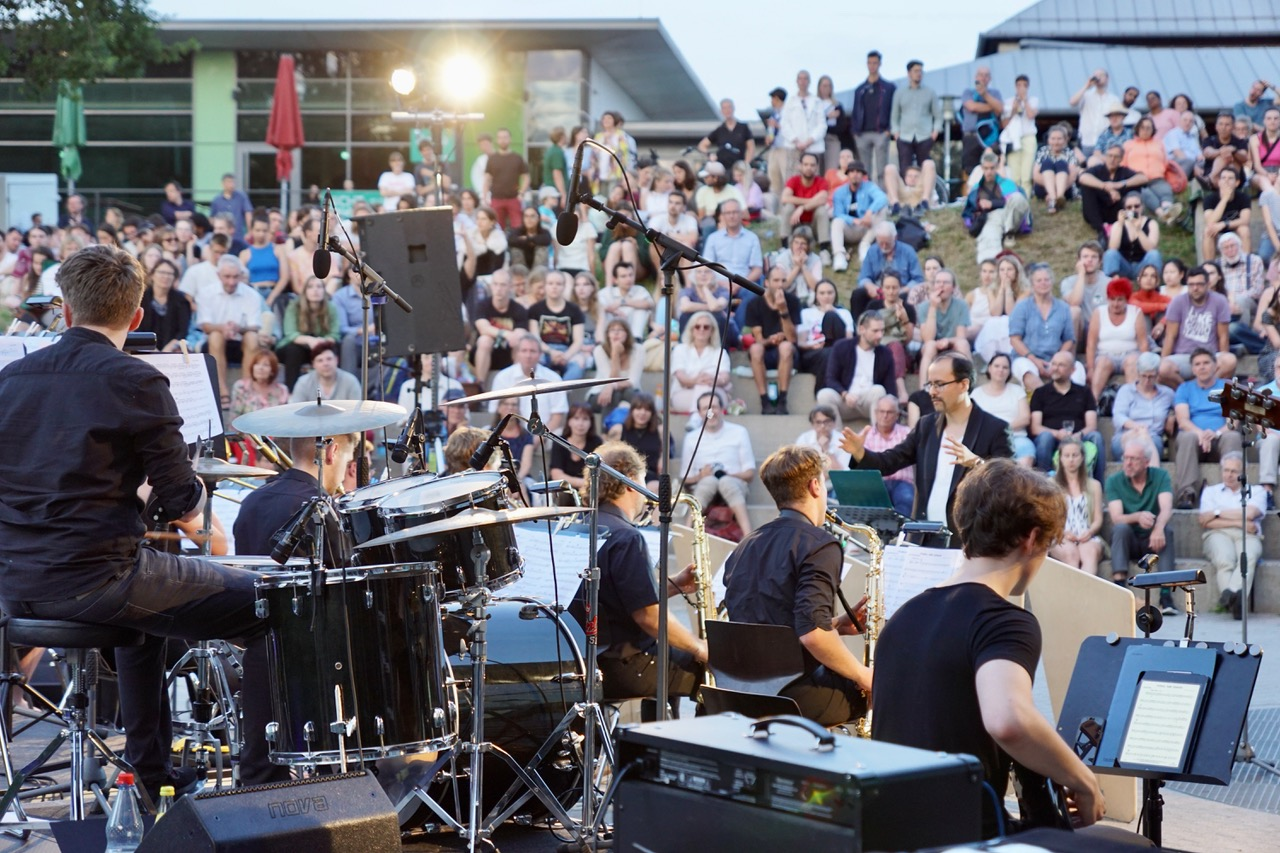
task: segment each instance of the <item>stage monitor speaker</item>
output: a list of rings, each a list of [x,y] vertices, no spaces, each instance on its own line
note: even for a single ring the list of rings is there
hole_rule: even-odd
[[[455,248],[452,209],[448,207],[434,207],[384,213],[358,217],[361,245],[366,260],[413,308],[413,313],[406,313],[393,303],[385,306],[386,351],[390,355],[407,355],[411,348],[418,353],[446,352],[466,348],[466,331],[462,320],[460,282]]]
[[[146,835],[137,853],[294,853],[308,850],[329,853],[399,853],[401,846],[398,818],[390,802],[372,773],[352,773],[343,775],[324,776],[305,781],[241,788],[182,797]]]

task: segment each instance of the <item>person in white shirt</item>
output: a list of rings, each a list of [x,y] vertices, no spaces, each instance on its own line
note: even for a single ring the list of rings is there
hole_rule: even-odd
[[[817,405],[810,412],[808,418],[811,429],[800,434],[795,441],[795,445],[814,448],[824,457],[826,473],[824,482],[829,498],[834,496],[833,486],[830,479],[830,470],[847,470],[850,458],[849,453],[840,447],[839,436],[843,428],[843,424],[838,413],[831,406]]]
[[[673,412],[682,413],[695,410],[698,398],[713,389],[713,382],[726,393],[733,383],[729,359],[721,344],[719,328],[711,312],[699,311],[692,315],[683,332],[681,342],[673,348],[671,356],[672,381],[671,406]]]
[[[778,136],[787,152],[783,183],[800,172],[800,156],[805,153],[811,153],[821,157],[824,152],[827,128],[824,103],[809,90],[811,78],[808,71],[802,70],[797,73],[797,90],[795,94],[787,98],[783,105]],[[774,192],[781,193],[782,186],[773,188]]]
[[[705,392],[697,401],[698,413],[705,422],[705,430],[695,429],[686,434],[682,451],[681,471],[688,471],[683,487],[695,496],[705,511],[718,494],[727,503],[744,535],[752,531],[747,506],[749,484],[756,476],[756,465],[748,431],[743,426],[726,422],[723,415],[725,406],[721,391]]]
[[[1025,197],[1032,198],[1032,175],[1037,148],[1037,132],[1035,120],[1039,110],[1039,101],[1037,97],[1029,95],[1029,76],[1020,73],[1015,80],[1015,96],[1005,101],[1002,119],[1003,127],[999,141],[1005,146],[1007,167],[1010,178],[1018,185]]]
[[[683,193],[674,190],[667,195],[665,205],[665,215],[655,215],[650,217],[648,224],[651,229],[668,236],[692,248],[698,243],[699,231],[697,220],[687,212],[687,200]],[[655,270],[661,267],[661,251],[656,244],[651,243],[650,248],[651,256]]]
[[[1203,529],[1202,534],[1204,553],[1217,573],[1217,584],[1220,591],[1219,606],[1230,611],[1236,620],[1242,619],[1242,609],[1247,605],[1262,547],[1261,520],[1266,510],[1266,492],[1260,488],[1251,488],[1246,507],[1242,507],[1241,492],[1241,476],[1244,470],[1244,458],[1240,452],[1229,452],[1222,455],[1220,463],[1222,482],[1205,487],[1201,494],[1199,508],[1199,521]],[[1243,587],[1239,559],[1243,542],[1246,559],[1248,590]],[[1248,523],[1242,525],[1242,508]]]
[[[634,339],[642,341],[648,336],[649,322],[654,310],[654,299],[646,288],[635,284],[635,267],[627,262],[618,262],[613,269],[613,286],[602,288],[598,297],[603,323],[617,318],[626,322]]]
[[[263,299],[254,289],[242,281],[245,271],[242,261],[228,253],[219,260],[217,268],[221,289],[212,293],[197,305],[196,324],[207,335],[206,350],[215,360],[224,409],[230,404],[227,370],[228,360],[238,360],[242,363],[250,363],[259,345],[258,332],[262,325]]]
[[[403,155],[397,151],[393,151],[389,158],[390,170],[382,173],[378,179],[377,188],[383,199],[382,212],[394,212],[397,208],[401,196],[407,195],[416,196],[416,186],[415,179],[412,173],[404,171],[405,160]]]
[[[512,346],[514,363],[493,376],[492,391],[509,388],[526,379],[532,374],[537,382],[541,383],[562,381],[560,375],[539,363],[542,353],[539,338],[529,333],[514,332]],[[558,432],[564,425],[569,409],[569,404],[566,392],[559,391],[548,394],[539,395],[537,403],[540,416],[549,429]],[[519,397],[521,416],[527,419],[533,410],[530,396]],[[491,401],[489,410],[497,412],[497,401]]]
[[[1108,102],[1108,88],[1109,76],[1107,70],[1099,68],[1095,70],[1083,86],[1069,100],[1070,105],[1080,109],[1079,138],[1082,150],[1086,157],[1092,154],[1099,135],[1107,125],[1107,118],[1104,112]]]
[[[188,267],[181,279],[178,289],[192,299],[197,307],[208,298],[222,289],[217,267],[222,257],[228,253],[230,245],[230,238],[223,234],[214,234],[201,254],[206,260]]]

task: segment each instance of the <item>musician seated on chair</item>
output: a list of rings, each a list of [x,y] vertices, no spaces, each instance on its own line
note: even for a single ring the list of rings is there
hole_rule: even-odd
[[[241,782],[253,784],[288,779],[288,770],[269,764],[264,733],[270,714],[265,643],[266,623],[254,613],[256,573],[139,547],[145,531],[137,490],[145,477],[168,517],[190,521],[199,518],[207,496],[190,463],[178,409],[164,375],[145,361],[122,353],[127,334],[141,323],[145,272],[128,253],[100,245],[83,248],[63,261],[59,273],[68,331],[54,344],[8,365],[0,374],[0,434],[6,438],[0,461],[0,601],[9,616],[103,624],[145,631],[145,644],[116,650],[122,714],[126,731],[125,756],[154,800],[163,783],[190,790],[196,782],[194,770],[174,771],[170,759],[172,715],[163,685],[166,637],[195,641],[219,638],[247,640],[243,687],[246,741],[241,752]]]
[[[324,482],[322,491],[316,459],[316,444],[314,438],[294,438],[289,440],[287,451],[293,462],[292,467],[267,480],[258,488],[247,493],[242,502],[233,527],[233,532],[237,555],[268,556],[273,549],[272,537],[284,526],[309,498],[322,494],[335,495],[341,492],[349,462],[353,457],[357,438],[356,434],[340,434],[327,439],[324,448]],[[326,530],[328,565],[334,565],[332,547],[340,534],[339,528],[328,526]],[[299,557],[309,556],[299,548]]]
[[[1062,490],[1050,479],[1002,458],[980,466],[963,480],[957,491],[953,515],[964,558],[948,580],[910,599],[886,622],[876,647],[872,738],[923,749],[972,754],[982,761],[985,777],[1000,799],[1006,790],[1011,760],[1066,787],[1077,825],[1091,825],[1104,814],[1104,801],[1095,776],[1077,757],[1033,704],[1032,683],[1041,649],[1040,629],[1035,615],[1005,600],[1009,595],[1021,595],[1038,572],[1049,550],[1062,535],[1067,506]],[[983,797],[983,837],[996,835],[998,827],[992,798]]]
[[[802,714],[826,726],[843,723],[861,716],[866,707],[863,692],[870,692],[872,674],[838,636],[858,632],[850,613],[836,614],[836,591],[840,583],[842,556],[838,542],[821,527],[827,507],[823,458],[814,448],[788,445],[772,453],[761,466],[761,477],[781,515],[745,537],[727,560],[724,575],[727,611],[732,621],[793,627],[805,654],[806,673],[779,692],[797,701]]]
[[[633,523],[647,505],[645,496],[604,473],[600,476],[598,524],[608,531],[598,551],[600,586],[597,611],[599,643],[599,664],[603,681],[603,697],[607,700],[636,698],[657,694],[657,646],[659,599],[646,542]],[[670,696],[690,695],[699,679],[700,667],[707,659],[707,644],[674,619],[667,622],[671,666],[667,677]],[[595,450],[602,462],[636,482],[643,482],[646,467],[643,458],[628,444],[610,440]],[[696,580],[692,564],[669,579],[666,596],[695,591]],[[586,585],[579,588],[568,610],[586,629]]]

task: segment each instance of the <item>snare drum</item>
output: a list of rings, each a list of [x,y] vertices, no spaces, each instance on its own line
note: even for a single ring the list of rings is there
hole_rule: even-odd
[[[359,488],[338,498],[335,504],[343,525],[354,547],[392,531],[384,529],[382,520],[378,512],[380,501],[438,478],[432,472],[382,481]],[[368,566],[384,562],[366,557],[361,561]]]
[[[359,717],[359,742],[354,732],[345,741],[347,760],[358,761],[447,749],[457,738],[452,714],[447,712],[440,618],[434,566],[417,564],[398,566],[373,566],[324,572],[322,589],[314,590],[312,571],[275,572],[257,582],[259,608],[265,607],[269,629],[267,643],[273,720],[266,731],[271,762],[285,765],[339,764],[343,749],[338,735],[330,730],[332,722]]]
[[[499,510],[509,508],[505,474],[493,471],[468,471],[417,484],[381,500],[378,507],[382,528],[388,533],[432,522],[445,520],[473,508]],[[451,600],[475,586],[469,579],[472,573],[473,530],[468,530],[431,537],[421,537],[358,552],[364,564],[381,564],[439,562],[445,600]],[[520,579],[523,574],[523,560],[518,551],[514,529],[509,523],[478,528],[481,537],[490,554],[482,585],[490,591],[498,590]]]

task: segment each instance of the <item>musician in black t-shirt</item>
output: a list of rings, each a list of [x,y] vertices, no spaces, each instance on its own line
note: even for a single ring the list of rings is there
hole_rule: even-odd
[[[1063,530],[1067,501],[1053,480],[999,458],[981,465],[959,485],[953,515],[964,556],[957,571],[945,582],[918,595],[903,604],[883,628],[876,648],[872,738],[924,749],[975,755],[982,762],[985,778],[1000,799],[1006,788],[1011,760],[1066,787],[1075,824],[1085,826],[1100,819],[1106,808],[1096,779],[1034,705],[1031,689],[1042,642],[1036,616],[1007,601],[1007,596],[1023,594]],[[999,829],[991,799],[983,797],[983,837],[995,835]]]
[[[779,692],[796,700],[802,714],[826,726],[847,722],[861,716],[865,708],[864,690],[870,691],[872,674],[837,635],[858,633],[851,614],[835,615],[835,595],[840,582],[842,557],[837,541],[821,527],[827,505],[824,459],[816,449],[792,445],[775,450],[760,467],[761,478],[780,511],[780,516],[747,535],[730,556],[725,566],[726,607],[731,621],[792,626],[804,651],[806,673]]]
[[[599,647],[599,664],[603,681],[603,695],[606,700],[636,698],[655,694],[657,686],[657,644],[659,600],[647,544],[633,522],[645,508],[647,498],[614,478],[602,474],[599,487],[600,507],[596,522],[608,531],[598,551],[600,585],[597,611]],[[699,664],[706,661],[706,644],[676,620],[667,622],[670,650],[669,691],[671,696],[689,695],[698,681]],[[610,441],[597,448],[601,461],[638,483],[645,474],[644,461],[634,449],[622,442]],[[692,564],[670,578],[666,591],[667,597],[696,589]],[[588,622],[584,587],[579,588],[568,610],[586,630]]]

